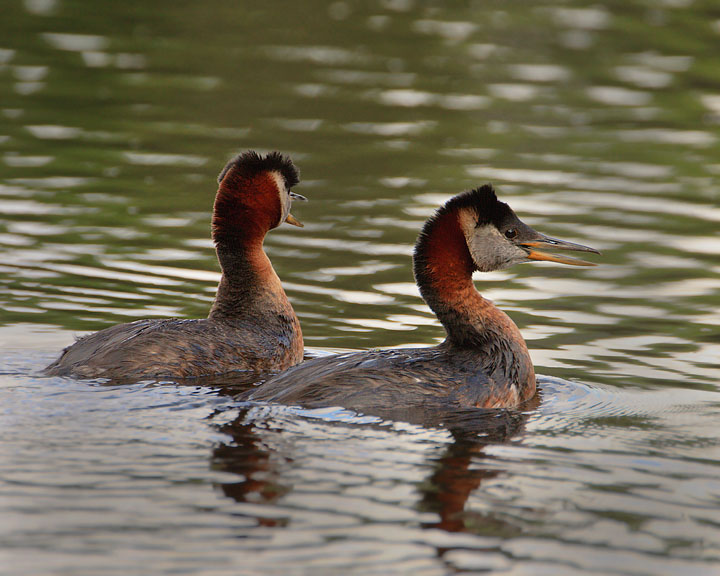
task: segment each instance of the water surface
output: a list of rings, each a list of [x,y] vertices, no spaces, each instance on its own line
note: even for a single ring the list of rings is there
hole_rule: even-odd
[[[455,574],[717,574],[720,557],[720,453],[717,421],[720,366],[720,194],[720,77],[716,63],[720,16],[712,2],[490,2],[451,7],[410,2],[269,4],[254,9],[217,2],[96,4],[84,1],[26,0],[4,6],[0,27],[0,428],[0,561],[6,574]],[[537,406],[521,414],[500,414],[471,429],[382,421],[333,408],[317,411],[237,405],[223,379],[189,385],[141,383],[124,387],[41,377],[38,372],[78,335],[142,317],[204,317],[220,276],[208,232],[215,176],[229,156],[248,148],[288,152],[302,170],[300,192],[312,200],[294,210],[306,228],[281,227],[269,234],[265,245],[299,316],[312,355],[345,348],[435,344],[443,331],[414,288],[410,257],[416,233],[435,208],[456,193],[490,181],[526,222],[548,234],[599,248],[601,266],[589,270],[537,263],[476,277],[479,290],[509,313],[526,337],[542,385]]]

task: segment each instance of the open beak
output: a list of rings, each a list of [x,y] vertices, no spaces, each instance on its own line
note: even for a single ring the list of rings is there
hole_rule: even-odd
[[[291,214],[288,214],[285,220],[286,223],[299,227],[305,227],[302,223]],[[304,196],[291,191],[289,194],[292,200],[307,201],[307,198]]]
[[[299,227],[304,227],[304,225],[291,214],[288,214],[288,215],[285,220],[286,223]]]
[[[529,260],[548,261],[577,266],[595,266],[597,264],[568,256],[563,256],[552,254],[540,249],[557,250],[563,250],[594,253],[601,254],[598,250],[586,246],[548,237],[540,234],[539,237],[531,241],[519,243],[521,246],[526,249],[528,253],[527,257]]]

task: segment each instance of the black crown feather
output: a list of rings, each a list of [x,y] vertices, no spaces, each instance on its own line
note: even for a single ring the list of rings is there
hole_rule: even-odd
[[[499,201],[491,184],[486,184],[478,188],[461,193],[450,199],[445,205],[438,209],[435,218],[449,212],[457,211],[463,209],[471,209],[477,214],[477,226],[493,223],[498,228],[512,211],[506,203]]]
[[[219,184],[231,169],[235,168],[239,174],[246,178],[251,178],[263,172],[276,171],[282,175],[288,190],[299,183],[299,172],[290,158],[276,151],[268,153],[264,157],[253,150],[249,150],[238,155],[229,161],[220,173],[218,177]]]
[[[492,224],[499,229],[505,219],[515,216],[512,210],[506,203],[499,201],[491,184],[486,184],[478,188],[460,193],[449,200],[434,213],[425,223],[416,242],[413,256],[415,277],[420,285],[420,279],[428,273],[427,265],[428,263],[426,250],[428,241],[432,235],[437,224],[448,214],[456,214],[462,210],[472,210],[476,219],[476,226],[482,226]]]

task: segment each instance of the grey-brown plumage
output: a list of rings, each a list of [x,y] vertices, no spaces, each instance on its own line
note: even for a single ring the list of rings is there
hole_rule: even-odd
[[[418,408],[442,408],[448,410],[470,407],[492,408],[508,404],[508,386],[505,378],[503,362],[488,358],[482,359],[471,349],[456,348],[446,342],[437,347],[368,351],[310,360],[271,379],[252,393],[250,399],[254,401],[268,401],[311,408],[337,406],[383,417],[402,418],[405,412],[417,412]],[[534,373],[524,366],[524,373],[516,376],[519,380],[532,380],[534,393]],[[512,360],[512,350],[507,348],[494,350],[505,356],[504,361]],[[515,391],[511,405],[517,404],[521,398]]]
[[[84,378],[138,379],[147,378],[185,378],[243,370],[266,371],[283,369],[302,361],[303,343],[299,321],[262,246],[265,234],[284,221],[299,224],[289,213],[292,197],[297,197],[289,188],[298,183],[298,173],[290,159],[276,152],[263,156],[251,151],[232,159],[222,171],[213,214],[213,236],[222,273],[217,295],[208,318],[192,320],[171,319],[138,321],[114,326],[82,338],[64,350],[60,357],[45,369],[47,375],[66,375]]]
[[[293,344],[296,337],[296,326],[293,318],[286,316],[273,323],[240,326],[204,319],[164,319],[160,320],[148,319],[117,325],[82,338],[64,351],[61,357],[47,368],[48,375],[70,375],[81,378],[107,377],[116,379],[169,378],[187,378],[207,374],[218,374],[232,370],[246,370],[269,371],[296,363],[296,354]]]
[[[436,347],[359,352],[311,360],[277,375],[246,396],[253,401],[268,401],[307,407],[338,406],[384,417],[403,418],[405,413],[416,416],[418,411],[440,409],[450,414],[454,409],[514,407],[532,398],[535,392],[535,374],[526,345],[517,327],[507,315],[478,293],[471,280],[474,270],[490,271],[530,260],[548,260],[579,265],[591,265],[583,261],[540,252],[539,247],[597,252],[590,248],[545,237],[521,222],[507,204],[498,201],[492,188],[485,186],[452,198],[426,222],[416,244],[413,258],[415,277],[422,296],[442,323],[447,335],[446,340]]]

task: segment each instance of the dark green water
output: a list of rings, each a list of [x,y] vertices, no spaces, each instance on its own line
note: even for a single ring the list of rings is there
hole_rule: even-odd
[[[720,8],[712,1],[419,3],[408,0],[248,5],[219,2],[99,2],[51,0],[11,0],[0,6],[0,253],[0,562],[3,574],[470,574],[720,575],[720,450],[718,382],[720,375]],[[538,407],[482,443],[453,438],[444,430],[369,421],[342,411],[240,410],[213,385],[112,387],[36,375],[74,336],[139,317],[205,317],[219,276],[208,229],[217,173],[231,155],[248,148],[288,152],[302,170],[301,192],[312,201],[293,210],[306,228],[280,227],[265,244],[303,325],[310,351],[436,343],[443,331],[414,288],[409,258],[416,233],[435,207],[457,192],[491,181],[524,220],[547,234],[594,246],[604,253],[593,270],[535,263],[477,277],[478,288],[510,314],[526,336],[544,390]]]

